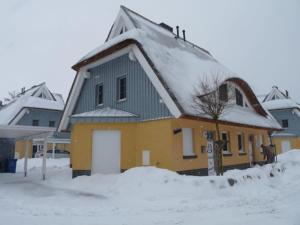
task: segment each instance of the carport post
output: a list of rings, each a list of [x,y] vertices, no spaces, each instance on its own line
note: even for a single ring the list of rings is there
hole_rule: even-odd
[[[55,146],[56,146],[55,142],[52,142],[52,157],[54,160],[55,156]]]
[[[28,163],[28,156],[29,146],[29,142],[26,138],[25,150],[25,154],[24,169],[24,177],[28,176],[27,175],[27,171],[28,165],[27,167]]]
[[[47,147],[48,141],[47,136],[44,140],[43,149],[43,158],[42,173],[42,179],[45,180],[46,178],[46,161]]]

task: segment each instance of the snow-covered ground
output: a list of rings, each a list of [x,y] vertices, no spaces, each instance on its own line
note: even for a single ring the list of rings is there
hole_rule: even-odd
[[[194,225],[203,224],[208,225],[212,224],[249,225],[257,224],[288,225],[300,225],[300,150],[293,150],[278,157],[278,161],[274,166],[270,165],[243,170],[233,170],[228,172],[222,177],[204,177],[182,176],[170,171],[151,167],[137,168],[131,169],[121,175],[95,175],[88,177],[84,176],[71,180],[71,171],[68,167],[68,159],[48,159],[47,181],[41,181],[41,159],[33,159],[29,161],[29,175],[26,179],[22,177],[23,161],[19,161],[16,174],[0,174],[0,224],[47,225],[65,224],[80,225],[100,224],[109,225],[142,225],[153,224],[162,225],[181,224]],[[228,179],[234,184],[230,186]]]

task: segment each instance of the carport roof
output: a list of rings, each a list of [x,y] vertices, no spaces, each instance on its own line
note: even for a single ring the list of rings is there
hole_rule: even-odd
[[[41,134],[46,133],[53,132],[57,129],[54,128],[48,127],[43,127],[25,126],[20,126],[16,125],[14,126],[0,125],[0,138],[10,138],[19,139],[32,136]]]

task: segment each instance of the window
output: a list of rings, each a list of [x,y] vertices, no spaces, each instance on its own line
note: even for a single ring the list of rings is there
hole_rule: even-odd
[[[241,133],[237,135],[238,141],[238,148],[239,152],[244,152],[244,137],[242,133]]]
[[[193,149],[193,130],[190,128],[182,128],[183,140],[183,156],[193,156],[195,155]]]
[[[39,126],[39,120],[32,120],[32,126]]]
[[[96,105],[102,105],[103,103],[103,84],[100,84],[96,85],[96,92],[95,90],[96,94],[96,98],[95,96],[96,101]]]
[[[117,89],[118,93],[117,91],[118,100],[125,100],[126,98],[126,77],[120,77],[119,79],[118,77],[117,84]]]
[[[55,127],[55,121],[49,121],[49,127]]]
[[[225,141],[226,141],[226,143],[223,147],[223,152],[226,152],[224,153],[229,152],[230,152],[229,145],[229,137],[227,132],[222,132],[221,135],[222,140]]]
[[[241,106],[245,105],[243,103],[243,96],[241,92],[237,89],[235,89],[236,100],[236,104]]]
[[[262,152],[262,150],[261,146],[263,143],[263,135],[261,134],[259,134],[257,138],[257,142],[256,145],[258,149]]]
[[[282,127],[284,128],[288,128],[288,120],[286,119],[284,120],[282,120]]]
[[[228,101],[228,97],[227,84],[222,84],[219,88],[219,99],[222,101],[228,102],[226,101]]]

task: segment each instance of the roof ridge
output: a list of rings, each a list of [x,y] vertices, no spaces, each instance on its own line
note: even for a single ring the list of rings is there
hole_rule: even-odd
[[[159,26],[159,24],[155,22],[148,18],[147,18],[144,16],[128,8],[123,5],[119,6],[123,9],[124,9],[124,10],[128,16],[129,16],[133,23],[134,23],[134,21],[131,17],[126,11],[127,10],[146,20],[149,22],[154,24],[155,25]],[[173,32],[169,31],[169,32],[174,34]]]
[[[129,11],[149,22],[159,27],[164,30],[169,32],[174,35],[175,38],[178,38],[182,40],[184,39],[180,37],[177,37],[175,33],[169,30],[165,29],[159,25],[159,24],[148,18],[130,9],[123,5],[119,6],[123,9],[126,14],[136,27],[137,29],[137,27],[134,21],[131,17],[126,11]],[[202,51],[203,51],[211,56],[212,56],[210,52],[207,50],[190,41],[186,40],[184,41],[191,45],[193,46],[191,47],[195,47]]]

